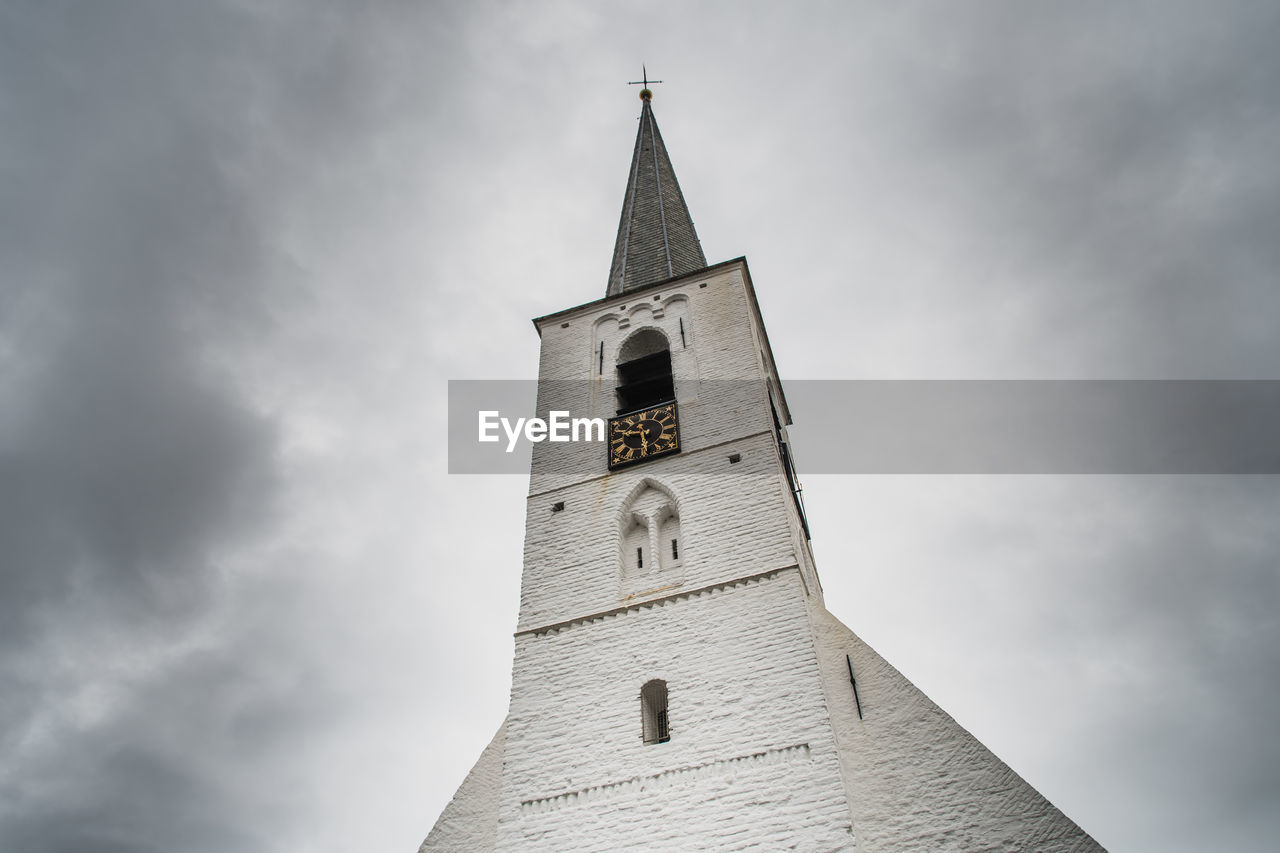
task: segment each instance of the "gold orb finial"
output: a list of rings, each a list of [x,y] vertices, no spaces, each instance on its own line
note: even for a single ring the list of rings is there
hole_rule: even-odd
[[[646,101],[651,100],[653,94],[651,90],[647,88],[643,88],[639,94],[641,100]]]

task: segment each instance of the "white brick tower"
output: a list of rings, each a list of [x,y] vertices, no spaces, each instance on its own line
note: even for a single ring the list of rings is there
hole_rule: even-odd
[[[508,717],[426,839],[421,851],[792,850],[801,851],[1094,851],[1103,849],[825,610],[788,451],[789,413],[744,258],[707,266],[657,126],[647,87],[606,298],[534,320],[541,338],[539,416],[554,410],[611,419],[609,441],[535,444],[527,509],[523,580]]]

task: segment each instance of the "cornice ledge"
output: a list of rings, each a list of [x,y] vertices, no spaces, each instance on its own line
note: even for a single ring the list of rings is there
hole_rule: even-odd
[[[772,579],[786,572],[793,571],[799,572],[798,564],[791,565],[687,590],[679,590],[660,596],[626,604],[618,607],[581,616],[570,619],[515,631],[514,637],[519,638],[531,635],[542,636],[559,632],[574,626],[604,620],[627,612],[650,608],[679,600],[698,597],[720,591]]]

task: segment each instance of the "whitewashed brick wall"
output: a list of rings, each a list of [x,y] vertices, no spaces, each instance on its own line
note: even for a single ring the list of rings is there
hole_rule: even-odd
[[[809,625],[808,604],[817,587],[778,455],[766,383],[773,379],[742,264],[728,264],[709,274],[544,321],[541,372],[544,381],[538,407],[607,418],[613,414],[616,354],[629,335],[646,326],[661,328],[670,343],[680,411],[682,453],[609,474],[602,445],[542,444],[535,448],[526,530],[525,562],[504,775],[498,850],[852,849],[850,819]],[[621,507],[644,482],[656,483],[677,502],[681,526],[680,563],[651,579],[648,591],[628,586],[621,571]],[[654,677],[668,682],[672,738],[668,744],[642,742],[640,688]]]
[[[606,447],[597,443],[542,443],[535,446],[527,515],[520,625],[521,630],[623,605],[638,591],[624,587],[620,575],[620,510],[629,493],[646,477],[662,484],[678,498],[682,529],[681,566],[654,587],[695,588],[718,580],[755,574],[769,568],[800,564],[811,593],[819,588],[777,453],[766,383],[776,380],[762,357],[763,332],[758,330],[743,263],[731,263],[703,276],[563,314],[542,323],[541,378],[540,413],[554,409],[606,418],[614,414],[615,355],[627,337],[648,324],[662,329],[672,343],[673,371],[677,381],[682,453],[611,473],[606,468]],[[605,374],[599,372],[599,343],[605,343]],[[687,347],[680,346],[679,321],[684,320]],[[656,318],[653,306],[673,306]],[[552,513],[552,506],[563,501],[565,511]],[[732,453],[742,458],[731,466]]]
[[[805,591],[795,568],[630,610],[549,632],[517,636],[499,831],[499,850],[546,851],[745,849],[851,850],[850,818],[809,627]],[[646,745],[642,739],[640,689],[654,677],[668,684],[671,741]]]
[[[440,816],[426,839],[420,847],[419,853],[458,853],[465,850],[486,853],[495,849],[499,810],[502,773],[506,736],[506,721],[499,729]]]
[[[525,557],[519,629],[527,629],[621,606],[636,592],[622,585],[620,536],[623,520],[619,512],[629,493],[647,480],[664,485],[677,499],[682,531],[680,566],[654,576],[653,588],[693,589],[718,581],[797,563],[796,546],[788,513],[789,496],[776,475],[776,452],[772,438],[764,435],[736,442],[727,448],[673,456],[623,470],[609,477],[530,497],[527,511]],[[742,461],[731,466],[728,453],[739,452]],[[563,501],[564,511],[552,512],[552,506]]]
[[[745,267],[732,263],[704,277],[692,277],[634,298],[619,298],[546,320],[540,325],[541,341],[539,414],[554,410],[571,411],[575,416],[608,418],[616,414],[616,357],[625,339],[643,327],[660,329],[670,343],[680,413],[682,445],[686,453],[718,445],[738,437],[772,431],[765,383],[777,380],[762,362],[762,334],[753,329],[754,315],[745,282]],[[604,448],[596,444],[544,442],[534,446],[531,494],[554,490],[596,474],[603,477]],[[678,325],[684,320],[686,345],[682,345]],[[601,343],[605,352],[603,373],[599,369]],[[655,317],[655,306],[663,307],[662,317]]]
[[[814,625],[827,694],[854,817],[854,828],[862,853],[886,851],[1037,851],[1044,853],[1093,853],[1104,849],[825,609],[814,607]],[[858,720],[845,654],[851,656],[864,718]]]

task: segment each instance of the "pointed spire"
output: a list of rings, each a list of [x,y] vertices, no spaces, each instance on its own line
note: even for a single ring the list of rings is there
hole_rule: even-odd
[[[705,268],[706,261],[654,116],[651,105],[652,94],[647,85],[647,73],[644,87],[640,94],[643,106],[611,267],[606,296],[612,296],[656,282]]]

